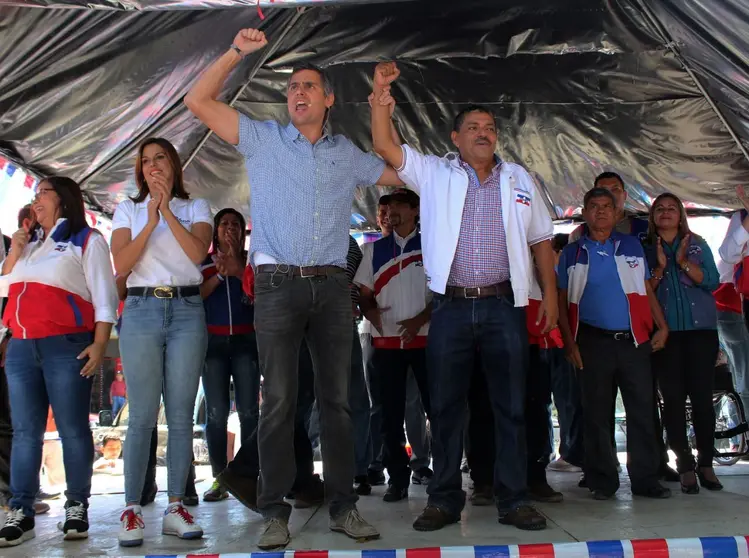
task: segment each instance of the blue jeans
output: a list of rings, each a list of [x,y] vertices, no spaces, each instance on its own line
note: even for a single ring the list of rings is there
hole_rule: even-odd
[[[462,489],[461,467],[467,400],[475,359],[479,357],[486,380],[494,418],[495,441],[494,488],[499,511],[506,512],[526,503],[526,451],[524,408],[528,359],[528,343],[524,308],[516,308],[511,297],[476,299],[452,299],[435,293],[427,349],[427,359],[429,378],[434,476],[428,487],[429,503],[457,518],[465,505],[465,493]]]
[[[749,334],[741,314],[731,312],[719,311],[717,324],[720,342],[727,355],[736,391],[739,393],[745,412],[749,413]]]
[[[132,505],[140,501],[148,465],[151,435],[158,418],[163,385],[164,404],[169,433],[167,450],[168,496],[178,498],[183,496],[191,464],[194,408],[201,373],[206,354],[207,334],[202,299],[198,295],[185,298],[162,299],[145,296],[128,296],[123,313],[119,343],[124,372],[128,387],[129,409],[129,423],[124,448],[126,502]]]
[[[254,333],[232,335],[234,336],[209,334],[208,346],[203,375],[203,383],[207,411],[206,438],[212,470],[214,478],[227,467],[227,426],[230,409],[230,384],[233,379],[236,405],[241,427],[241,445],[249,444],[254,455],[253,461],[257,464],[257,437],[253,435],[257,429],[259,416],[259,396],[260,376],[258,366],[257,345]]]
[[[111,410],[112,414],[112,418],[115,419],[122,408],[126,402],[126,397],[122,396],[112,396],[112,406]]]
[[[575,466],[582,467],[584,462],[583,427],[583,413],[580,392],[580,385],[574,367],[565,358],[563,348],[553,348],[545,351],[551,374],[551,386],[554,399],[554,404],[557,410],[560,434],[559,454],[562,459]]]
[[[13,442],[11,456],[11,508],[22,508],[26,516],[34,517],[34,504],[39,488],[39,474],[42,458],[42,449],[49,405],[52,409],[63,446],[63,458],[67,484],[66,499],[87,504],[90,496],[94,446],[88,418],[93,380],[81,377],[80,372],[86,361],[76,358],[93,340],[93,333],[78,333],[26,340],[14,338],[9,342],[6,364],[6,372],[10,399],[13,430]]]

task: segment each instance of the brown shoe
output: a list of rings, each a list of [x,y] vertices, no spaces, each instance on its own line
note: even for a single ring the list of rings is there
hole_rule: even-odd
[[[459,521],[459,517],[451,516],[441,509],[434,506],[428,505],[414,523],[413,528],[418,531],[436,531],[450,524],[456,523]]]
[[[546,518],[537,511],[531,505],[522,505],[510,511],[505,513],[500,512],[498,520],[501,524],[514,526],[522,530],[541,530],[545,529],[547,525]]]
[[[470,497],[470,501],[473,506],[490,506],[494,504],[493,487],[491,486],[481,486],[475,485],[471,496]]]
[[[559,503],[563,501],[563,493],[554,490],[548,483],[544,482],[543,484],[539,484],[528,487],[528,494],[531,500],[546,503]]]
[[[231,494],[246,507],[253,511],[258,512],[257,507],[257,478],[241,476],[232,471],[231,469],[227,468],[216,477],[216,481],[224,489]]]

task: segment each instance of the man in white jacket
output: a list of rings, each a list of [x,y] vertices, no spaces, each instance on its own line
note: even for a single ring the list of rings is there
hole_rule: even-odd
[[[730,220],[726,235],[719,249],[720,259],[734,267],[733,277],[737,292],[743,299],[744,318],[749,329],[749,270],[747,266],[749,262],[749,198],[743,186],[737,186],[736,191],[737,196],[744,208],[733,214]]]
[[[422,248],[424,264],[434,301],[427,350],[432,418],[434,476],[428,488],[429,504],[413,525],[416,530],[432,531],[458,521],[465,501],[460,470],[467,394],[475,359],[480,357],[494,413],[496,446],[494,483],[500,523],[530,530],[545,529],[547,520],[530,505],[527,498],[524,403],[528,348],[525,314],[533,270],[531,250],[539,268],[544,294],[538,321],[546,314],[545,333],[556,327],[557,317],[552,222],[533,179],[521,165],[501,161],[496,155],[497,131],[493,115],[484,107],[468,107],[456,117],[451,138],[459,152],[442,157],[423,155],[406,145],[400,147],[393,139],[390,120],[390,85],[400,75],[395,63],[380,63],[375,70],[372,110],[372,131],[375,151],[397,170],[400,178],[421,195]]]

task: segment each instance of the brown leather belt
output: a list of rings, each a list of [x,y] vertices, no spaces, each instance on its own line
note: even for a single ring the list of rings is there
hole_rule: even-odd
[[[311,278],[314,277],[326,277],[341,273],[345,273],[345,269],[340,267],[331,265],[315,266],[293,266],[285,264],[263,264],[256,267],[256,273],[268,273],[281,275],[289,277]]]
[[[452,298],[473,299],[478,299],[503,296],[506,296],[512,293],[512,289],[510,281],[505,281],[495,285],[473,288],[468,288],[452,286],[447,286],[445,296]]]

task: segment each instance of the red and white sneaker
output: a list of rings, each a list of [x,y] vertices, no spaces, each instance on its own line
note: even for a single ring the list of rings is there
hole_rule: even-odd
[[[140,506],[130,506],[123,511],[120,519],[121,523],[121,527],[118,536],[120,546],[129,547],[140,546],[143,542],[143,534],[144,524]]]
[[[203,530],[194,520],[194,519],[181,502],[176,502],[169,505],[164,513],[162,533],[165,535],[172,535],[182,539],[200,539],[203,535]]]

